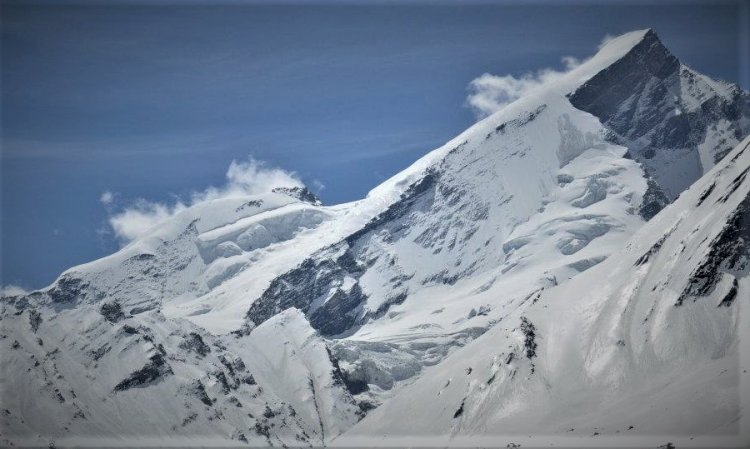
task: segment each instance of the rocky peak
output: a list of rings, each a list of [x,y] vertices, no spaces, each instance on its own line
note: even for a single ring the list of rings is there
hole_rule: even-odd
[[[648,30],[641,41],[621,58],[594,76],[569,95],[570,102],[577,108],[595,115],[612,133],[611,139],[628,147],[634,158],[642,164],[659,189],[671,200],[704,174],[750,131],[750,96],[736,86],[710,79],[695,72],[683,64],[665,48],[654,31]]]
[[[603,123],[607,123],[618,115],[622,105],[632,97],[634,93],[643,91],[647,83],[653,79],[663,80],[677,72],[680,64],[679,60],[670,53],[659,39],[655,32],[649,29],[645,34],[642,40],[637,44],[623,57],[593,77],[570,95],[570,100],[575,107],[586,111],[598,117]],[[614,123],[614,130],[619,133],[626,133],[628,129],[628,123],[624,121]]]

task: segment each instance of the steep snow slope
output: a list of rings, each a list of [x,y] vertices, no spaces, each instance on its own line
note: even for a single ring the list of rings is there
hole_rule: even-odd
[[[438,163],[430,167],[426,176],[413,185],[402,199],[365,226],[342,241],[319,252],[296,269],[274,281],[268,290],[252,305],[248,316],[257,324],[293,304],[305,312],[324,335],[337,335],[355,326],[377,321],[412,295],[455,284],[490,271],[495,275],[516,272],[542,261],[537,252],[543,251],[545,269],[554,277],[559,267],[565,277],[568,264],[582,260],[579,251],[592,244],[583,254],[595,258],[608,254],[607,246],[622,240],[616,234],[633,232],[643,221],[634,211],[638,207],[647,187],[643,172],[634,161],[622,158],[627,149],[606,143],[604,132],[594,117],[573,109],[562,95],[546,93],[515,104],[474,130]],[[541,234],[539,239],[529,238],[535,233]]]
[[[666,82],[657,82],[679,64],[650,29],[626,34],[610,41],[596,55],[558,81],[545,86],[481,122],[373,191],[362,204],[373,204],[373,199],[385,198],[386,209],[364,227],[320,251],[293,270],[273,280],[267,289],[243,292],[258,299],[252,305],[247,317],[256,324],[293,304],[310,316],[312,325],[328,335],[338,335],[383,316],[393,305],[402,303],[414,292],[436,284],[452,284],[504,264],[508,270],[518,265],[522,255],[517,250],[529,241],[516,227],[523,222],[528,234],[556,235],[558,249],[569,256],[613,229],[628,233],[641,225],[633,218],[627,227],[620,216],[608,224],[603,217],[634,208],[647,220],[668,202],[662,183],[674,197],[673,181],[682,189],[702,175],[702,168],[686,172],[680,164],[692,157],[715,160],[745,132],[750,119],[746,93],[695,74],[678,99],[690,112],[680,116],[703,142],[688,141],[685,148],[675,148],[674,108],[661,105]],[[617,147],[613,142],[626,143],[647,169],[645,176],[631,175],[611,179],[606,163],[589,170],[585,180],[575,180],[563,167],[586,151]],[[579,225],[559,226],[568,220],[548,210],[559,211],[558,202],[585,209],[619,190],[629,205],[595,205],[600,214]],[[607,250],[594,251],[591,258],[568,261],[579,267],[590,266],[607,254]],[[577,181],[559,198],[553,188],[570,180]],[[620,88],[622,79],[642,90],[633,93]],[[555,268],[546,251],[541,259],[550,265],[536,275]],[[527,246],[524,252],[538,254],[539,238],[534,238],[536,245]],[[594,118],[575,109],[563,96],[568,96],[574,105],[594,113]],[[633,132],[625,137],[622,122],[628,120]],[[710,134],[710,130],[724,130],[722,136]],[[660,88],[648,90],[642,86],[659,84]],[[518,239],[505,241],[512,230]],[[610,163],[626,155],[613,154]],[[617,161],[621,168],[634,163]],[[656,164],[655,153],[665,160]],[[638,107],[625,108],[637,100]]]
[[[750,337],[746,301],[750,296],[750,137],[670,206],[640,230],[620,250],[598,266],[562,285],[545,290],[529,308],[509,314],[490,331],[447,358],[368,416],[335,443],[343,445],[379,444],[474,444],[572,445],[657,446],[670,441],[679,446],[713,447],[748,443],[747,414],[739,410],[748,406],[748,379],[747,341]]]
[[[248,315],[251,321],[259,323],[291,304],[305,311],[315,327],[317,321],[326,322],[323,334],[339,334],[386,312],[391,305],[402,302],[410,291],[437,284],[452,284],[475,273],[499,266],[506,260],[502,244],[514,228],[539,213],[559,183],[569,187],[561,198],[581,210],[607,197],[608,181],[603,180],[620,172],[604,165],[601,174],[590,171],[577,182],[560,169],[588,150],[609,154],[612,160],[621,159],[626,151],[606,142],[607,132],[595,118],[572,107],[565,97],[568,92],[623,55],[643,38],[646,32],[634,32],[614,40],[594,57],[556,84],[518,101],[476,125],[371,192],[362,203],[369,204],[378,201],[386,205],[374,219],[336,244],[323,249],[294,270],[276,279],[252,306]],[[623,191],[633,209],[639,207],[646,189],[643,175],[626,176],[613,180],[614,190]],[[576,242],[568,235],[568,255],[602,234],[603,227],[589,232],[592,226],[583,226]],[[639,170],[633,162],[616,162],[624,169]]]

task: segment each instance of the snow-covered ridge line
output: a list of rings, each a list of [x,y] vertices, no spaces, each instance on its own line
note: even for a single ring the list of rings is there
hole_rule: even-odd
[[[382,204],[389,204],[395,201],[410,186],[418,181],[428,169],[439,163],[446,154],[468,140],[473,136],[486,134],[496,127],[497,123],[511,119],[518,113],[518,105],[511,104],[503,109],[473,125],[453,139],[419,159],[410,166],[382,183],[367,194],[368,201],[378,201]],[[620,59],[643,40],[652,30],[646,29],[627,33],[611,39],[600,49],[595,56],[589,59],[572,71],[563,79],[552,85],[544,86],[542,90],[548,90],[562,94],[567,94],[613,63]],[[515,101],[525,102],[523,98]]]
[[[546,234],[562,233],[563,255],[575,254],[590,242],[612,230],[615,236],[621,229],[630,233],[639,220],[623,216],[613,220],[598,218],[593,214],[579,217],[578,211],[591,206],[609,215],[612,208],[602,205],[615,200],[614,188],[609,202],[593,205],[606,199],[610,186],[627,181],[628,196],[623,198],[629,207],[637,206],[646,189],[641,172],[633,162],[615,163],[607,160],[621,159],[625,151],[604,142],[605,132],[594,118],[571,107],[564,97],[554,92],[541,92],[509,106],[459,146],[453,149],[401,194],[399,200],[364,226],[332,246],[314,254],[300,265],[276,279],[251,306],[247,316],[257,325],[290,305],[309,313],[312,324],[328,335],[335,335],[378,318],[426,286],[437,283],[452,285],[477,274],[493,270],[512,256],[503,241],[518,226],[540,212],[538,208],[557,188],[560,167],[572,166],[569,172],[574,175],[564,189],[568,193],[561,200],[572,204],[544,215],[550,221]],[[339,290],[346,279],[354,281],[354,289]],[[530,189],[523,182],[535,178],[539,184]],[[475,262],[464,267],[461,263],[462,258],[471,258]],[[571,163],[580,157],[591,158],[590,162]],[[603,174],[604,162],[613,164]],[[447,232],[460,234],[447,240]],[[387,261],[382,267],[367,267]],[[486,151],[494,145],[498,147],[494,152]],[[616,179],[626,172],[628,178]],[[398,254],[398,261],[390,254]]]

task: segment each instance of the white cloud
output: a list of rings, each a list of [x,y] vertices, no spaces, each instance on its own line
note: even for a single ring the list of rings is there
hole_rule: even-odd
[[[247,161],[243,162],[232,161],[226,173],[226,183],[220,187],[209,187],[201,191],[193,192],[187,202],[177,199],[171,204],[148,201],[144,199],[139,199],[132,205],[110,216],[108,220],[116,238],[123,242],[128,242],[142,236],[153,227],[188,207],[202,202],[225,198],[238,197],[268,192],[277,187],[290,187],[303,186],[302,182],[294,172],[289,172],[282,169],[268,166],[262,162],[251,158]],[[112,202],[105,202],[103,193],[101,201],[106,206]]]
[[[0,286],[0,297],[4,297],[13,296],[23,295],[27,294],[27,291],[21,287],[14,285],[8,284],[10,285]]]
[[[276,187],[300,187],[304,185],[294,172],[289,172],[279,168],[268,167],[265,163],[250,158],[247,162],[232,161],[226,173],[227,183],[222,187],[210,187],[201,192],[193,193],[191,203],[195,203],[219,198],[238,197],[269,192]]]
[[[117,214],[110,217],[109,223],[114,232],[115,236],[124,241],[129,241],[144,235],[147,231],[186,207],[181,201],[173,205],[168,205],[146,201],[141,199],[137,201],[134,205]]]
[[[562,58],[564,69],[560,71],[548,68],[540,70],[534,73],[527,73],[517,77],[511,75],[499,76],[486,73],[471,81],[468,87],[469,93],[467,97],[467,104],[474,112],[478,119],[484,118],[501,109],[514,101],[547,84],[557,80],[580,65],[581,61],[573,57],[567,56]]]
[[[114,194],[110,191],[106,191],[101,194],[99,202],[106,206],[111,204],[113,202],[114,198]]]
[[[312,182],[312,187],[315,192],[319,194],[326,188],[326,185],[318,179],[314,179]]]

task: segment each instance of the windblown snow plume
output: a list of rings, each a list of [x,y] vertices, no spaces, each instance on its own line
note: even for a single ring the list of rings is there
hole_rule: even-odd
[[[232,161],[226,173],[226,185],[219,187],[211,186],[202,191],[192,193],[189,201],[184,201],[178,198],[171,204],[138,199],[135,203],[110,216],[109,223],[116,237],[123,242],[129,242],[145,234],[148,230],[161,223],[188,207],[202,202],[226,198],[233,198],[270,192],[274,188],[286,187],[291,188],[304,186],[296,174],[276,167],[269,167],[264,163],[251,157],[248,161]],[[107,191],[101,195],[100,202],[106,206],[111,205],[114,199],[114,193]]]
[[[467,88],[468,92],[466,103],[473,111],[478,120],[486,117],[496,112],[519,98],[526,96],[543,87],[549,87],[591,59],[589,58],[583,60],[570,56],[564,56],[560,59],[563,65],[562,69],[546,68],[516,76],[511,74],[503,75],[496,75],[485,73],[471,81]],[[619,37],[606,34],[597,47],[600,52],[604,49],[603,53],[611,52],[616,49],[618,45],[612,45],[610,50],[605,49],[611,41],[617,41]],[[619,36],[621,41],[627,35]]]
[[[183,203],[178,201],[173,205],[151,202],[140,198],[136,203],[120,212],[110,217],[109,222],[116,237],[125,242],[133,240],[143,235],[150,229],[169,218],[186,207]]]
[[[478,119],[485,118],[516,100],[531,93],[540,88],[560,79],[582,63],[577,59],[569,56],[561,58],[565,69],[560,71],[549,68],[540,70],[534,73],[527,73],[517,77],[510,75],[499,76],[486,73],[471,81],[468,87],[467,105],[472,109]]]
[[[251,158],[245,162],[232,161],[226,173],[227,184],[221,188],[209,187],[205,191],[192,194],[192,204],[203,201],[225,198],[238,197],[265,193],[280,187],[303,187],[303,183],[294,172],[290,172],[276,167],[270,167],[260,161]]]

